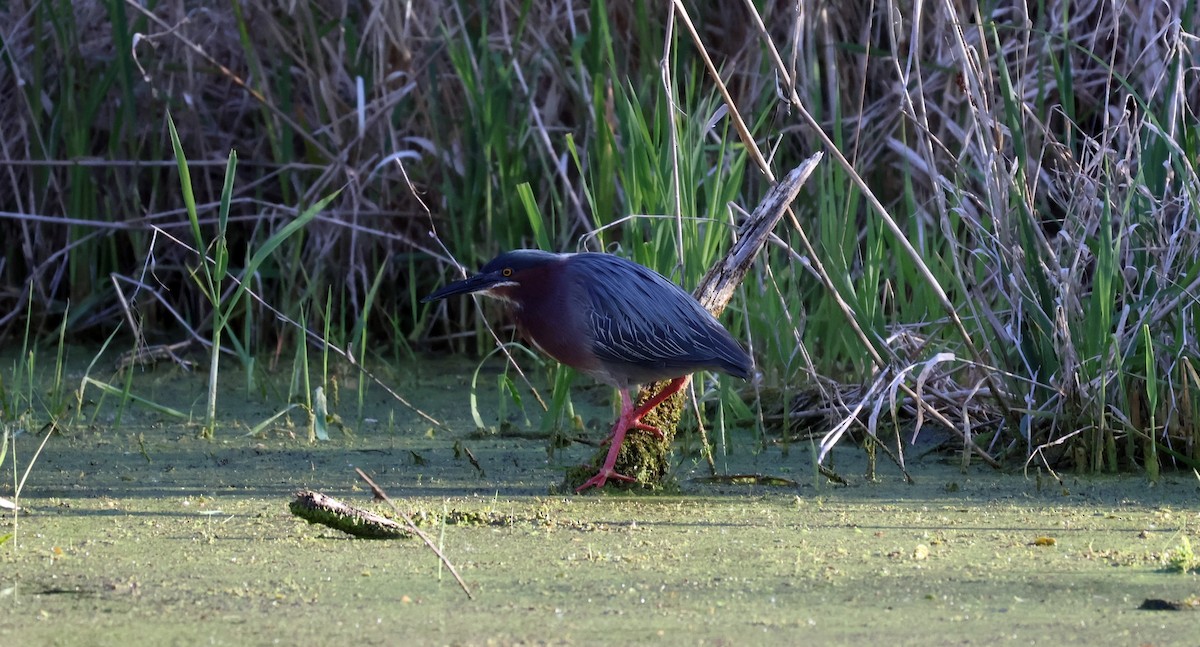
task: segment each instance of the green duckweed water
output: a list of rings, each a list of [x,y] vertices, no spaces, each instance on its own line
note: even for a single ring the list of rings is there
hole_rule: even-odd
[[[813,480],[807,450],[748,452],[722,458],[725,470],[786,475],[800,487],[710,486],[688,480],[707,473],[697,457],[676,455],[682,492],[670,495],[550,495],[565,470],[594,451],[579,445],[548,455],[545,440],[473,435],[462,382],[471,369],[452,362],[418,369],[397,380],[404,395],[444,421],[450,431],[437,430],[373,391],[354,433],[310,446],[301,432],[277,426],[260,437],[246,437],[246,429],[273,413],[263,400],[230,390],[220,402],[225,425],[214,442],[195,439],[198,428],[130,409],[116,429],[104,404],[93,419],[51,439],[35,464],[20,500],[25,512],[0,518],[14,538],[0,547],[0,645],[519,644],[857,644],[936,645],[1045,644],[1194,645],[1200,643],[1200,612],[1139,610],[1144,599],[1188,600],[1200,595],[1200,576],[1166,570],[1163,558],[1186,538],[1200,547],[1200,481],[1188,474],[1169,474],[1157,487],[1136,476],[1055,481],[976,468],[964,475],[935,456],[908,464],[915,486],[881,464],[877,483],[862,482],[861,451],[848,446],[835,455],[837,469],[853,483],[845,488]],[[420,540],[358,540],[290,516],[287,506],[295,489],[311,488],[378,511],[352,472],[360,466],[408,510],[511,513],[513,524],[426,526],[476,595],[470,601]],[[200,411],[201,377],[160,368],[150,390],[159,401]],[[603,389],[576,395],[598,438],[607,429]],[[22,471],[39,439],[27,433],[17,438],[17,465]],[[484,473],[453,451],[456,439],[472,450]],[[12,497],[11,454],[0,495]]]

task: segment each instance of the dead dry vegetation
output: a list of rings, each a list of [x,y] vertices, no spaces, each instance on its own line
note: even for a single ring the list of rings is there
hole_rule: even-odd
[[[486,339],[470,311],[432,309],[417,302],[460,261],[470,268],[502,249],[534,245],[617,250],[691,282],[727,242],[739,208],[751,209],[771,182],[817,150],[826,160],[733,306],[732,326],[753,345],[762,380],[744,395],[789,435],[817,433],[824,452],[846,436],[871,437],[902,464],[906,445],[931,423],[950,432],[964,456],[1101,470],[1200,466],[1200,376],[1196,375],[1200,224],[1197,214],[1198,11],[1195,2],[673,2],[384,2],[242,3],[16,2],[0,7],[0,339],[52,338],[60,327],[100,341],[115,330],[141,344],[207,339],[213,308],[193,275],[198,262],[167,132],[168,109],[179,127],[203,227],[215,227],[229,151],[239,157],[226,239],[235,269],[297,213],[339,190],[330,206],[249,280],[255,299],[239,315],[239,348],[275,361],[305,333],[277,319],[268,305],[334,345],[366,354],[387,360],[431,345]],[[5,416],[22,409],[10,393]]]

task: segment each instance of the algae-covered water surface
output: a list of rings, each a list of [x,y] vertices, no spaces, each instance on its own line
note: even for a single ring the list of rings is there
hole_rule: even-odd
[[[605,644],[655,642],[674,644],[862,644],[883,639],[896,644],[1057,644],[1192,645],[1200,643],[1200,613],[1140,609],[1146,599],[1187,604],[1200,594],[1200,576],[1168,569],[1164,558],[1188,544],[1200,547],[1200,485],[1193,475],[1169,474],[1155,487],[1139,477],[1048,479],[976,468],[965,474],[932,456],[910,466],[915,485],[881,466],[879,480],[838,486],[813,479],[808,449],[743,451],[718,461],[729,471],[785,475],[801,484],[793,487],[710,485],[691,479],[708,474],[695,457],[677,456],[681,492],[666,495],[550,495],[564,471],[594,451],[585,445],[549,453],[545,439],[476,434],[466,410],[462,364],[414,369],[407,395],[446,425],[437,429],[373,392],[352,431],[313,445],[281,425],[250,437],[245,429],[271,414],[260,401],[230,391],[221,402],[226,424],[212,441],[196,439],[197,428],[128,408],[118,429],[105,409],[52,437],[34,465],[21,496],[22,514],[2,517],[13,538],[0,549],[0,645],[221,644]],[[294,491],[308,487],[378,511],[352,471],[365,470],[406,510],[424,513],[425,527],[467,581],[475,597],[470,600],[420,540],[361,540],[295,518],[287,510]],[[191,407],[203,378],[168,372],[154,397]],[[859,450],[846,445],[833,456],[842,475],[862,474]],[[607,392],[583,390],[576,405],[603,420]],[[39,438],[29,432],[17,438],[16,468],[23,471]],[[439,523],[446,510],[476,521]],[[12,497],[11,453],[2,494]]]

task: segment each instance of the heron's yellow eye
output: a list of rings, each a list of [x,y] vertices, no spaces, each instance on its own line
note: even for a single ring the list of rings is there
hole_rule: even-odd
[[[502,275],[505,277],[511,277],[514,271],[510,268],[504,268],[502,271]]]

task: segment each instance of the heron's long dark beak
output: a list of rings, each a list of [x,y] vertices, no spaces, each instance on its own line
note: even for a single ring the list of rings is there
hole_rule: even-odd
[[[498,272],[478,274],[462,280],[447,285],[422,299],[423,304],[459,294],[485,292],[499,285],[512,283],[511,278],[505,277]]]

